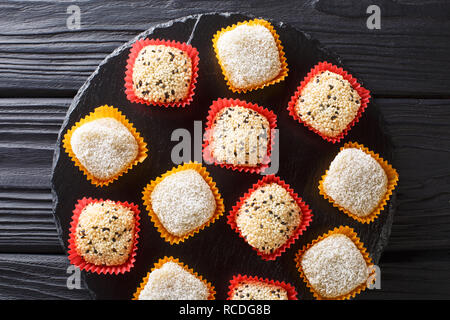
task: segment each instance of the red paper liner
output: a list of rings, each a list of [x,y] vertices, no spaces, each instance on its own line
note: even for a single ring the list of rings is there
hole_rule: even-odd
[[[78,200],[73,211],[70,233],[68,251],[70,263],[76,266],[81,270],[101,274],[116,274],[128,272],[134,265],[140,229],[140,219],[138,206],[133,203],[114,201],[114,203],[131,209],[134,213],[135,220],[134,235],[134,240],[132,249],[128,259],[124,264],[116,266],[100,266],[87,262],[77,253],[75,240],[76,230],[80,214],[85,207],[91,203],[103,202],[103,199],[94,199],[85,197]]]
[[[156,262],[153,268],[147,274],[143,279],[136,291],[133,295],[132,300],[139,300],[139,297],[142,291],[145,287],[148,281],[151,272],[162,267],[166,262],[174,262],[193,275],[201,281],[207,286],[209,293],[208,300],[215,300],[215,295],[216,293],[215,288],[210,282],[205,279],[191,268],[182,262],[177,258],[165,256],[165,257]]]
[[[340,141],[360,119],[369,102],[370,96],[370,91],[361,86],[356,79],[345,70],[325,61],[314,66],[297,88],[297,92],[292,96],[287,108],[291,116],[300,123],[326,140],[333,143],[336,143]],[[360,107],[355,117],[339,135],[335,137],[329,137],[321,133],[309,124],[303,121],[297,114],[295,107],[300,96],[305,86],[317,75],[325,71],[329,71],[340,75],[351,84],[353,88],[357,91],[361,99],[360,102]]]
[[[230,282],[227,300],[232,300],[233,293],[235,288],[242,282],[251,283],[264,283],[268,285],[278,286],[286,290],[288,294],[288,300],[298,300],[297,295],[295,288],[291,284],[283,282],[271,280],[266,278],[262,278],[255,276],[250,276],[238,274],[239,275],[234,275]]]
[[[364,242],[361,242],[356,232],[350,227],[341,225],[341,226],[329,231],[326,233],[320,236],[308,244],[298,251],[295,258],[296,266],[299,272],[301,277],[304,281],[317,300],[347,300],[354,297],[359,294],[367,288],[367,281],[354,289],[348,293],[334,298],[327,298],[320,295],[313,287],[304,273],[301,263],[302,257],[305,252],[315,244],[319,242],[327,237],[331,235],[338,234],[343,234],[350,238],[361,253],[367,265],[370,270],[369,274],[368,279],[372,279],[372,284],[375,279],[374,275],[375,271],[372,267],[373,265],[372,261],[367,250],[364,246]]]
[[[218,100],[214,101],[210,107],[207,118],[206,129],[205,128],[206,136],[203,145],[203,158],[208,163],[214,163],[214,165],[229,169],[236,170],[240,172],[260,173],[265,171],[269,166],[272,149],[275,142],[275,136],[277,121],[276,115],[271,111],[258,105],[235,99],[219,98]],[[251,109],[257,112],[268,120],[270,129],[270,141],[267,147],[267,154],[264,158],[262,163],[257,166],[252,166],[236,165],[225,163],[218,163],[213,156],[209,148],[213,122],[216,115],[223,109],[231,106],[239,106]]]
[[[197,83],[199,58],[197,49],[186,43],[182,43],[172,40],[146,39],[136,41],[132,46],[127,63],[125,77],[125,91],[128,101],[149,105],[155,105],[167,107],[184,107],[192,102],[195,88]],[[149,45],[163,45],[176,48],[185,52],[190,57],[192,65],[192,73],[189,90],[187,96],[181,101],[177,101],[166,103],[162,102],[150,101],[145,100],[136,96],[134,90],[132,77],[135,61],[141,49]]]
[[[273,252],[269,254],[259,251],[256,247],[251,246],[263,260],[274,260],[289,248],[303,233],[311,223],[313,215],[312,211],[306,203],[294,191],[291,187],[278,177],[273,175],[267,175],[252,186],[252,188],[247,191],[232,208],[228,216],[228,223],[237,234],[247,242],[245,238],[240,231],[236,223],[237,214],[246,199],[257,189],[265,185],[272,183],[276,183],[286,189],[301,209],[301,219],[300,224],[291,236],[284,244]]]

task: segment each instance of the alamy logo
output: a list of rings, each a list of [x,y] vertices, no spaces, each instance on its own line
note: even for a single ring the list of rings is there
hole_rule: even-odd
[[[171,135],[171,141],[179,142],[172,148],[171,155],[171,160],[176,165],[188,162],[192,159],[200,163],[204,161],[209,164],[203,157],[203,142],[218,139],[220,146],[214,146],[214,158],[220,162],[231,163],[237,165],[254,165],[262,163],[269,164],[269,167],[264,170],[261,174],[268,175],[277,173],[279,168],[279,130],[275,129],[270,134],[274,134],[274,143],[270,150],[270,159],[268,155],[268,148],[271,143],[271,138],[265,130],[255,129],[253,131],[243,130],[237,130],[233,132],[236,138],[227,145],[220,139],[228,133],[209,130],[203,133],[201,121],[194,121],[194,137],[186,128],[179,128],[173,131]],[[212,152],[211,142],[205,149],[206,152]]]
[[[66,281],[66,285],[69,290],[77,289],[81,289],[81,272],[79,268],[73,265],[70,265],[67,269],[66,273],[69,274]]]
[[[381,29],[381,10],[379,6],[375,5],[371,5],[367,8],[366,13],[371,15],[367,18],[366,25],[369,30],[377,29]]]
[[[81,27],[81,14],[80,7],[76,5],[70,5],[67,9],[67,14],[71,15],[68,17],[66,21],[66,25],[69,30],[79,30]]]

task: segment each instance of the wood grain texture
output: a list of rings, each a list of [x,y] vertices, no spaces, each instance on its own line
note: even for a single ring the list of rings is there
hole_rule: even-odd
[[[447,164],[450,158],[450,133],[447,126],[450,121],[450,100],[442,99],[374,99],[384,116],[390,130],[395,148],[393,165],[399,169],[400,181],[398,192],[398,207],[387,251],[450,249],[450,215],[450,169]],[[39,99],[0,99],[0,173],[0,251],[5,252],[62,252],[51,215],[50,175],[53,152],[58,130],[70,101],[69,99]],[[7,126],[16,128],[14,134],[2,134]],[[44,125],[39,115],[52,120]],[[422,170],[417,171],[417,163],[425,163]]]
[[[381,276],[381,290],[367,290],[356,298],[361,300],[374,299],[423,299],[425,295],[429,299],[450,299],[450,278],[448,274],[448,265],[450,261],[450,252],[446,251],[437,251],[433,253],[420,251],[416,252],[397,253],[385,253],[380,264]],[[67,270],[69,265],[66,255],[45,255],[35,254],[31,255],[21,254],[0,254],[0,299],[92,299],[92,294],[85,288],[69,290],[66,285],[68,275]],[[298,287],[305,287],[304,283],[299,280],[294,286]]]
[[[232,11],[246,13],[286,22],[310,34],[343,58],[344,64],[365,77],[367,86],[377,95],[406,95],[414,97],[437,96],[448,96],[450,83],[450,64],[445,63],[450,52],[450,21],[447,14],[450,10],[450,4],[443,0],[425,4],[407,1],[377,0],[339,0],[339,5],[329,0],[299,0],[294,2],[286,0],[255,1],[223,1],[217,0],[203,1],[161,0],[145,1],[122,1],[114,0],[105,5],[100,1],[78,2],[81,12],[81,30],[69,30],[65,23],[69,16],[65,11],[72,2],[58,1],[0,1],[0,96],[72,96],[106,55],[125,42],[152,25],[186,15],[207,12],[214,10],[220,12]],[[382,15],[382,30],[369,30],[366,26],[366,8],[372,4],[380,5]]]
[[[60,126],[64,118],[70,99],[0,99],[0,252],[32,252],[61,253],[62,249],[58,238],[53,216],[51,212],[52,208],[50,188],[50,179],[52,158],[55,143]]]
[[[40,300],[69,299],[89,299],[93,296],[82,284],[79,289],[68,289],[67,284],[67,278],[73,274],[72,270],[68,274],[69,261],[65,255],[51,255],[35,254],[31,255],[17,254],[0,254],[0,300],[9,299],[36,299]]]

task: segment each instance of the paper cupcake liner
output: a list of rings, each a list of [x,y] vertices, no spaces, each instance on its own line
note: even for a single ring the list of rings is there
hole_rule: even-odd
[[[97,108],[88,115],[79,121],[64,135],[63,146],[66,152],[74,163],[86,176],[88,181],[97,186],[103,187],[108,185],[119,178],[121,176],[125,174],[134,166],[144,161],[147,156],[147,144],[126,117],[116,108],[106,105],[104,105]],[[94,176],[83,166],[74,153],[71,146],[71,140],[73,132],[84,124],[94,120],[100,119],[107,117],[116,119],[128,129],[135,139],[138,145],[138,154],[135,160],[131,162],[128,166],[111,178],[106,180],[99,179]]]
[[[362,223],[366,223],[368,224],[374,221],[379,215],[389,200],[398,182],[399,176],[395,169],[386,161],[377,154],[371,151],[367,148],[360,144],[353,142],[349,142],[344,144],[344,146],[340,148],[340,152],[341,151],[346,148],[357,148],[369,155],[377,161],[384,170],[386,174],[388,179],[387,186],[387,190],[385,195],[374,210],[368,215],[364,217],[360,217],[350,212],[350,211],[339,205],[328,195],[327,195],[323,185],[325,179],[328,173],[328,170],[326,170],[325,175],[322,176],[318,186],[320,194],[326,199],[335,207],[346,214],[350,217]]]
[[[297,88],[297,92],[292,96],[287,108],[291,116],[300,123],[326,140],[333,143],[336,143],[343,139],[355,124],[359,121],[369,102],[370,98],[370,91],[361,86],[356,79],[345,70],[325,61],[314,66]],[[325,71],[329,71],[340,75],[352,85],[352,86],[358,93],[361,98],[361,104],[355,117],[339,135],[335,137],[329,137],[323,134],[309,124],[303,121],[297,114],[295,108],[298,100],[305,86],[317,75]]]
[[[133,203],[114,201],[114,203],[128,208],[134,212],[135,224],[134,230],[133,245],[131,252],[128,259],[124,264],[115,266],[102,266],[93,264],[85,261],[83,257],[78,254],[76,248],[76,228],[78,224],[79,217],[85,207],[91,203],[103,202],[105,201],[102,199],[83,198],[78,200],[78,201],[73,212],[72,220],[70,229],[69,244],[68,248],[69,260],[71,264],[77,266],[79,269],[99,274],[116,274],[128,272],[134,266],[140,228],[140,211],[137,206]]]
[[[250,245],[251,248],[264,260],[274,260],[287,250],[303,233],[311,223],[313,215],[312,211],[306,203],[294,191],[291,187],[278,177],[273,175],[268,175],[253,185],[239,200],[229,213],[228,218],[228,223],[235,232],[246,242],[247,242],[245,238],[239,229],[236,222],[238,212],[245,201],[252,193],[262,186],[272,183],[276,183],[286,189],[301,209],[301,219],[300,224],[290,238],[280,247],[273,252],[269,254],[260,251],[256,248]]]
[[[301,263],[302,259],[304,253],[315,244],[319,242],[327,237],[331,235],[338,234],[343,234],[350,238],[356,246],[361,253],[367,265],[370,270],[368,279],[376,280],[374,276],[375,272],[372,261],[364,245],[360,240],[355,231],[351,228],[347,226],[340,226],[326,233],[314,240],[310,243],[299,250],[295,258],[296,266],[299,272],[301,277],[314,296],[318,300],[347,300],[353,298],[358,294],[359,294],[367,288],[367,282],[360,285],[348,293],[338,297],[332,299],[321,296],[312,286],[303,271]]]
[[[149,105],[155,105],[167,107],[184,107],[188,105],[192,102],[194,93],[196,86],[198,74],[199,55],[197,49],[186,43],[182,43],[172,40],[146,39],[136,41],[132,46],[127,63],[125,77],[125,92],[128,100],[135,103],[139,103]],[[192,73],[189,90],[187,95],[183,100],[179,101],[165,103],[163,102],[151,101],[145,100],[136,96],[133,87],[133,70],[136,58],[137,58],[140,50],[149,45],[162,45],[176,48],[185,52],[190,57],[192,65]]]
[[[236,93],[245,93],[253,90],[260,89],[270,85],[278,83],[284,80],[287,76],[289,71],[285,56],[284,49],[279,38],[279,36],[274,28],[268,21],[261,19],[255,19],[251,20],[245,21],[223,28],[214,35],[212,40],[215,53],[218,62],[220,66],[225,79],[230,90]],[[273,79],[263,84],[247,88],[237,88],[233,86],[229,79],[227,75],[221,59],[219,55],[217,46],[217,42],[220,36],[225,32],[230,31],[239,26],[244,24],[251,25],[261,25],[265,27],[270,31],[273,36],[276,43],[278,49],[281,66],[281,70],[279,74]]]
[[[171,244],[178,244],[185,241],[188,238],[193,236],[216,221],[224,212],[224,208],[223,199],[220,194],[216,184],[210,176],[208,171],[200,164],[196,162],[189,162],[174,168],[152,181],[143,189],[143,196],[144,204],[152,221],[163,239]],[[215,198],[216,204],[216,210],[211,218],[205,223],[193,230],[182,236],[177,236],[169,233],[160,221],[156,213],[153,211],[150,199],[151,199],[151,195],[157,184],[170,175],[182,171],[189,169],[196,170],[204,179],[209,186]]]
[[[262,278],[255,276],[250,276],[238,274],[233,277],[230,282],[227,300],[231,300],[234,293],[234,289],[242,282],[251,283],[260,283],[262,282],[266,284],[280,287],[286,290],[288,294],[288,300],[298,300],[297,295],[295,288],[291,284],[283,282],[271,280],[266,278]]]
[[[206,129],[205,128],[206,136],[203,145],[203,158],[208,163],[214,163],[214,165],[229,169],[236,170],[240,172],[260,173],[265,171],[269,166],[272,149],[275,143],[275,138],[277,122],[277,117],[273,112],[256,104],[249,103],[238,99],[226,99],[219,98],[218,100],[214,101],[210,107],[207,118]],[[267,147],[267,154],[260,165],[256,166],[235,165],[226,163],[220,163],[215,160],[210,149],[210,140],[214,119],[218,112],[225,108],[233,106],[239,106],[251,109],[257,112],[268,120],[270,129],[270,142]]]
[[[165,263],[170,261],[176,263],[200,280],[206,285],[209,291],[209,295],[208,300],[215,300],[215,296],[216,292],[214,286],[191,268],[183,263],[179,261],[179,259],[171,256],[169,257],[165,256],[165,257],[156,262],[153,268],[147,274],[143,279],[137,290],[133,295],[132,300],[138,300],[141,292],[147,284],[150,273],[157,269],[161,268]]]

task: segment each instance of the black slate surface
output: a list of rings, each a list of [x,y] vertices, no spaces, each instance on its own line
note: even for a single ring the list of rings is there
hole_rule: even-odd
[[[293,262],[294,255],[300,247],[329,229],[342,224],[353,226],[368,248],[373,259],[377,262],[387,241],[394,212],[392,206],[384,210],[380,218],[370,225],[362,225],[339,212],[318,194],[317,182],[342,144],[334,145],[321,139],[289,117],[286,106],[297,85],[313,65],[325,59],[341,66],[341,61],[336,55],[321,47],[319,43],[303,33],[283,23],[274,23],[285,49],[290,71],[288,78],[280,84],[245,94],[234,94],[227,89],[213,53],[210,39],[218,29],[247,18],[237,14],[210,14],[184,18],[155,27],[141,34],[138,38],[150,36],[191,42],[200,52],[200,71],[194,102],[186,109],[165,109],[134,104],[127,101],[123,91],[123,78],[128,51],[133,40],[114,51],[100,66],[83,86],[73,101],[61,130],[62,135],[76,122],[98,106],[108,104],[118,107],[135,125],[149,144],[149,158],[110,186],[99,189],[90,184],[73,164],[61,148],[56,149],[53,177],[53,186],[55,190],[55,212],[61,224],[61,235],[66,246],[68,229],[75,200],[84,196],[100,197],[139,203],[142,213],[142,228],[136,265],[130,273],[118,276],[86,275],[87,284],[97,294],[97,298],[130,298],[141,279],[155,262],[164,255],[176,256],[214,283],[218,292],[217,299],[225,298],[228,281],[235,273],[244,273],[288,281],[294,284],[302,298],[312,298],[299,278]],[[280,169],[277,174],[293,187],[311,207],[314,214],[313,223],[307,231],[290,249],[274,262],[264,262],[228,226],[224,217],[183,244],[171,246],[160,238],[141,204],[141,191],[147,182],[171,168],[170,150],[177,143],[169,141],[172,131],[177,128],[187,128],[193,135],[193,120],[205,121],[210,102],[219,97],[232,97],[254,102],[267,107],[277,114],[280,131]],[[371,103],[360,121],[344,141],[357,141],[364,144],[390,161],[392,157],[392,149],[384,122],[376,105]],[[262,176],[240,173],[212,166],[207,166],[224,198],[227,212],[249,187]],[[361,76],[353,73],[360,81]]]

